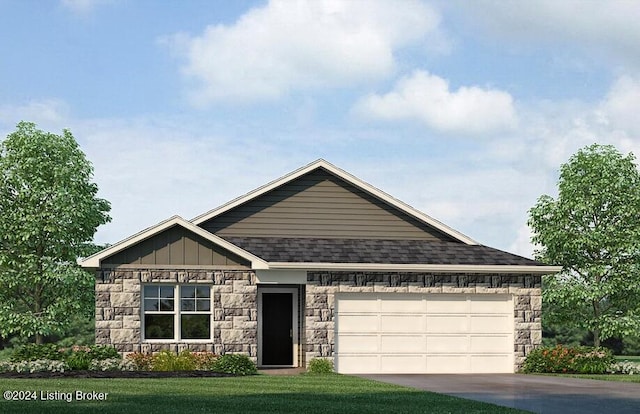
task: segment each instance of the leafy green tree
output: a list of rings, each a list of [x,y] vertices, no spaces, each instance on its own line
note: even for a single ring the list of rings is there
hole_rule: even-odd
[[[612,146],[603,146],[595,144],[580,150],[561,166],[557,200],[544,194],[530,211],[529,224],[533,231],[532,241],[541,248],[535,253],[538,259],[564,267],[559,274],[546,277],[543,299],[549,306],[549,320],[572,327],[588,329],[593,335],[594,346],[599,346],[602,340],[615,336],[625,336],[637,331],[640,326],[640,233],[640,174],[636,167],[633,154],[624,156]]]
[[[35,337],[36,343],[41,343],[44,336],[63,332],[74,315],[90,315],[93,307],[93,276],[77,266],[76,259],[91,248],[91,242],[98,226],[109,221],[110,204],[105,200],[96,197],[98,186],[92,182],[93,168],[68,129],[59,135],[38,130],[34,123],[20,122],[13,133],[0,143],[0,336],[15,334],[25,337]]]

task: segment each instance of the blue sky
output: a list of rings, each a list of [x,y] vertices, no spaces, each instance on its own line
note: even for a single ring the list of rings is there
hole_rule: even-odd
[[[408,1],[401,0],[305,1],[180,1],[86,0],[38,1],[0,0],[0,137],[8,135],[20,120],[28,120],[53,133],[69,127],[93,165],[101,196],[111,201],[113,221],[99,229],[95,241],[113,243],[174,214],[191,218],[321,157],[464,233],[478,242],[527,256],[532,253],[526,212],[541,194],[554,194],[559,165],[579,148],[593,143],[612,144],[622,151],[640,154],[640,123],[636,122],[640,99],[640,2],[634,1]]]

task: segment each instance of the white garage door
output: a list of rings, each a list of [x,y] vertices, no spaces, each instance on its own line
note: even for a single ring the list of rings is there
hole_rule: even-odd
[[[513,373],[513,304],[511,295],[417,294],[357,294],[336,294],[336,369],[341,373]]]

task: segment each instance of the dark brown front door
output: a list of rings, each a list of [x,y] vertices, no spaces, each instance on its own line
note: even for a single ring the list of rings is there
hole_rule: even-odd
[[[293,314],[293,297],[292,293],[274,293],[262,292],[262,365],[293,365],[293,328],[292,324]]]

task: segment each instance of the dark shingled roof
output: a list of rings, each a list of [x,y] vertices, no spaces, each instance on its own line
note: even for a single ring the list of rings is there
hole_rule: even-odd
[[[269,262],[281,262],[298,263],[302,262],[343,263],[400,264],[484,265],[506,265],[545,266],[542,263],[486,246],[478,245],[470,245],[454,242],[439,242],[419,240],[337,239],[257,237],[225,237],[225,239],[239,247]]]

